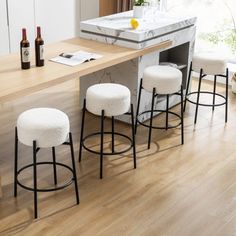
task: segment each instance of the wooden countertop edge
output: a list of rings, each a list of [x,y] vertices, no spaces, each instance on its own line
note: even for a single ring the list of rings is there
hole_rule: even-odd
[[[2,96],[0,98],[0,104],[6,103],[21,97],[26,96],[44,89],[54,86],[76,78],[77,76],[78,78],[78,73],[73,73],[70,75],[63,76],[61,77],[50,81],[42,82],[42,83],[37,85],[33,85],[30,87],[15,92],[8,95]]]

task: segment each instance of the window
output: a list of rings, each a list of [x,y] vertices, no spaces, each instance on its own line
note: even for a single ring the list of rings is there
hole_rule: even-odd
[[[172,13],[176,13],[181,12],[181,14],[194,15],[198,17],[197,28],[196,50],[200,51],[204,51],[217,48],[217,49],[229,54],[231,59],[231,62],[236,63],[236,0],[161,0],[163,1],[162,5],[168,12]]]

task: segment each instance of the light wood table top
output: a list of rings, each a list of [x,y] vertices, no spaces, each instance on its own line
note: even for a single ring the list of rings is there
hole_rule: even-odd
[[[54,85],[62,83],[68,80],[89,74],[114,65],[130,60],[157,50],[162,50],[170,46],[172,42],[168,41],[163,42],[154,46],[139,50],[131,49],[100,43],[85,39],[76,38],[48,45],[45,48],[45,67],[35,67],[33,64],[30,70],[20,70],[20,54],[13,54],[1,57],[0,58],[0,103],[15,99],[22,96],[29,94]],[[67,52],[74,52],[79,50],[83,50],[104,55],[102,58],[95,61],[88,62],[74,67],[67,66],[49,61],[49,59],[59,55],[60,53]],[[31,61],[34,61],[34,56],[32,53],[31,57]]]

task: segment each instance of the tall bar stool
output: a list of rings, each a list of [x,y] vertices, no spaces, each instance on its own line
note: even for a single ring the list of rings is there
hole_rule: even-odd
[[[37,205],[38,201],[38,192],[47,192],[60,190],[74,183],[75,193],[76,199],[76,203],[79,204],[79,194],[77,182],[76,169],[75,165],[73,144],[72,135],[70,132],[70,127],[69,120],[66,114],[59,110],[50,108],[34,108],[36,109],[31,109],[24,112],[19,116],[17,122],[17,126],[15,129],[15,158],[14,181],[14,196],[17,197],[17,187],[18,185],[27,190],[34,192],[34,217],[37,218],[38,216],[38,209]],[[43,189],[37,187],[38,183],[37,178],[38,175],[36,167],[40,165],[52,165],[53,167],[54,182],[55,186],[51,188]],[[33,163],[22,167],[18,170],[18,141],[24,145],[33,147]],[[63,144],[70,146],[71,155],[72,167],[56,161],[56,156],[55,147]],[[64,168],[71,172],[72,178],[63,185],[59,185],[57,182],[57,165]],[[18,179],[19,175],[29,168],[33,168],[33,187],[27,186]],[[53,161],[41,162],[37,161],[37,154],[41,148],[52,148],[52,153]]]
[[[183,108],[183,95],[182,76],[182,72],[175,68],[168,66],[155,65],[148,67],[144,70],[143,77],[140,82],[140,86],[139,91],[137,108],[136,119],[135,131],[137,132],[137,125],[139,124],[145,127],[149,128],[148,145],[148,149],[150,149],[151,137],[152,133],[152,129],[166,129],[166,130],[170,129],[175,128],[181,125],[181,144],[184,144],[184,131]],[[151,110],[147,110],[141,113],[139,113],[140,104],[141,100],[142,89],[152,93]],[[181,113],[180,115],[169,110],[169,97],[172,95],[179,95],[181,98]],[[153,116],[154,112],[166,112],[166,123],[165,127],[157,126],[153,126]],[[166,95],[166,110],[158,110],[154,109],[155,99],[159,95]],[[169,113],[179,118],[180,122],[176,125],[171,126],[168,121],[169,117]],[[139,118],[146,113],[150,113],[150,120],[148,125],[143,122],[141,122]]]
[[[129,89],[123,85],[111,83],[101,83],[89,87],[86,93],[86,98],[84,102],[82,114],[81,135],[80,139],[79,162],[81,162],[83,148],[88,151],[92,153],[100,155],[100,179],[104,178],[103,177],[103,157],[106,155],[116,155],[121,154],[133,149],[133,158],[134,168],[136,168],[136,155],[135,144],[134,121],[134,117],[133,104],[131,104],[131,95]],[[90,134],[85,137],[84,136],[85,116],[86,111],[101,117],[101,123],[100,132]],[[116,116],[123,115],[125,114],[131,116],[131,120],[132,138],[128,137],[128,136],[118,132],[115,132],[114,126],[115,122],[114,117]],[[123,150],[119,151],[115,151],[115,136],[125,138],[131,144]],[[86,146],[85,141],[96,136],[100,136],[100,151],[96,151]],[[111,144],[112,150],[109,152],[104,152],[104,135],[106,134],[111,135]],[[104,121],[105,117],[111,117],[111,132],[104,132]],[[130,108],[132,110],[129,112]]]
[[[191,103],[196,105],[194,124],[196,124],[197,120],[198,110],[199,106],[211,107],[214,112],[215,107],[225,105],[225,123],[227,123],[228,117],[228,82],[229,72],[227,66],[227,59],[222,57],[222,56],[215,53],[199,53],[194,55],[190,68],[189,74],[186,91],[186,97],[184,107],[185,111],[187,101]],[[201,88],[202,79],[208,75],[213,75],[214,77],[213,91],[202,91]],[[223,77],[226,79],[226,83],[225,96],[216,92],[216,87],[217,77]],[[191,79],[191,75],[193,71],[199,73],[198,90],[196,91],[189,92],[190,83]],[[200,96],[204,94],[208,94],[212,95],[212,104],[206,103],[200,103]],[[194,94],[198,95],[196,101],[191,100],[191,95],[195,95]],[[216,97],[223,99],[223,101],[216,104]]]

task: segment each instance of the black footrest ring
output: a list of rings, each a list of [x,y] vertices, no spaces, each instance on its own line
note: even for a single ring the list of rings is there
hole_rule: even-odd
[[[74,180],[74,178],[72,178],[72,179],[68,181],[64,184],[63,185],[52,188],[42,189],[36,189],[37,192],[46,192],[57,191],[65,188],[72,184]],[[24,170],[33,167],[34,164],[31,164],[27,165],[18,170],[17,175],[17,184],[23,188],[30,191],[35,191],[35,189],[30,187],[23,184],[18,180],[18,175]],[[72,175],[73,173],[73,169],[70,167],[62,163],[56,162],[55,164],[59,166],[61,166],[71,171]],[[39,162],[35,164],[38,166],[39,165],[52,165],[55,163],[51,162]]]
[[[226,104],[226,97],[224,95],[217,93],[215,93],[216,98],[217,97],[220,97],[224,99],[225,101],[221,103],[216,103],[215,105],[211,104],[198,103],[199,106],[213,107],[214,106],[221,106]],[[195,91],[193,92],[192,92],[187,95],[186,96],[186,100],[193,104],[197,105],[197,102],[192,101],[189,97],[190,96],[195,94],[199,94],[197,93],[199,92]],[[200,94],[207,94],[214,95],[214,93],[213,92],[205,91],[201,91]]]
[[[122,137],[126,139],[130,142],[130,145],[125,149],[121,151],[115,152],[104,152],[103,155],[117,155],[122,154],[128,151],[133,147],[133,143],[131,138],[126,135],[120,133],[114,132],[114,136],[118,136]],[[101,154],[100,152],[96,151],[93,150],[87,147],[84,142],[88,139],[94,137],[92,136],[96,136],[101,135],[101,132],[98,132],[90,134],[83,138],[82,144],[85,149],[90,152],[96,154]],[[112,132],[104,132],[104,134],[107,134],[112,135]]]
[[[142,115],[147,113],[151,113],[151,110],[146,110],[148,111],[145,111],[139,114],[137,118],[138,123],[143,126],[149,128],[151,127],[149,126],[151,125],[144,124],[146,123],[140,121],[139,118]],[[181,116],[179,114],[169,111],[168,112],[168,113],[173,115],[177,117],[181,120]],[[167,129],[177,128],[177,127],[181,125],[181,122],[180,120],[180,124],[179,122],[177,125],[172,126],[168,125]],[[166,127],[158,126],[154,126],[154,125],[150,128],[156,129],[166,129]],[[153,110],[153,112],[167,112],[164,110]]]

